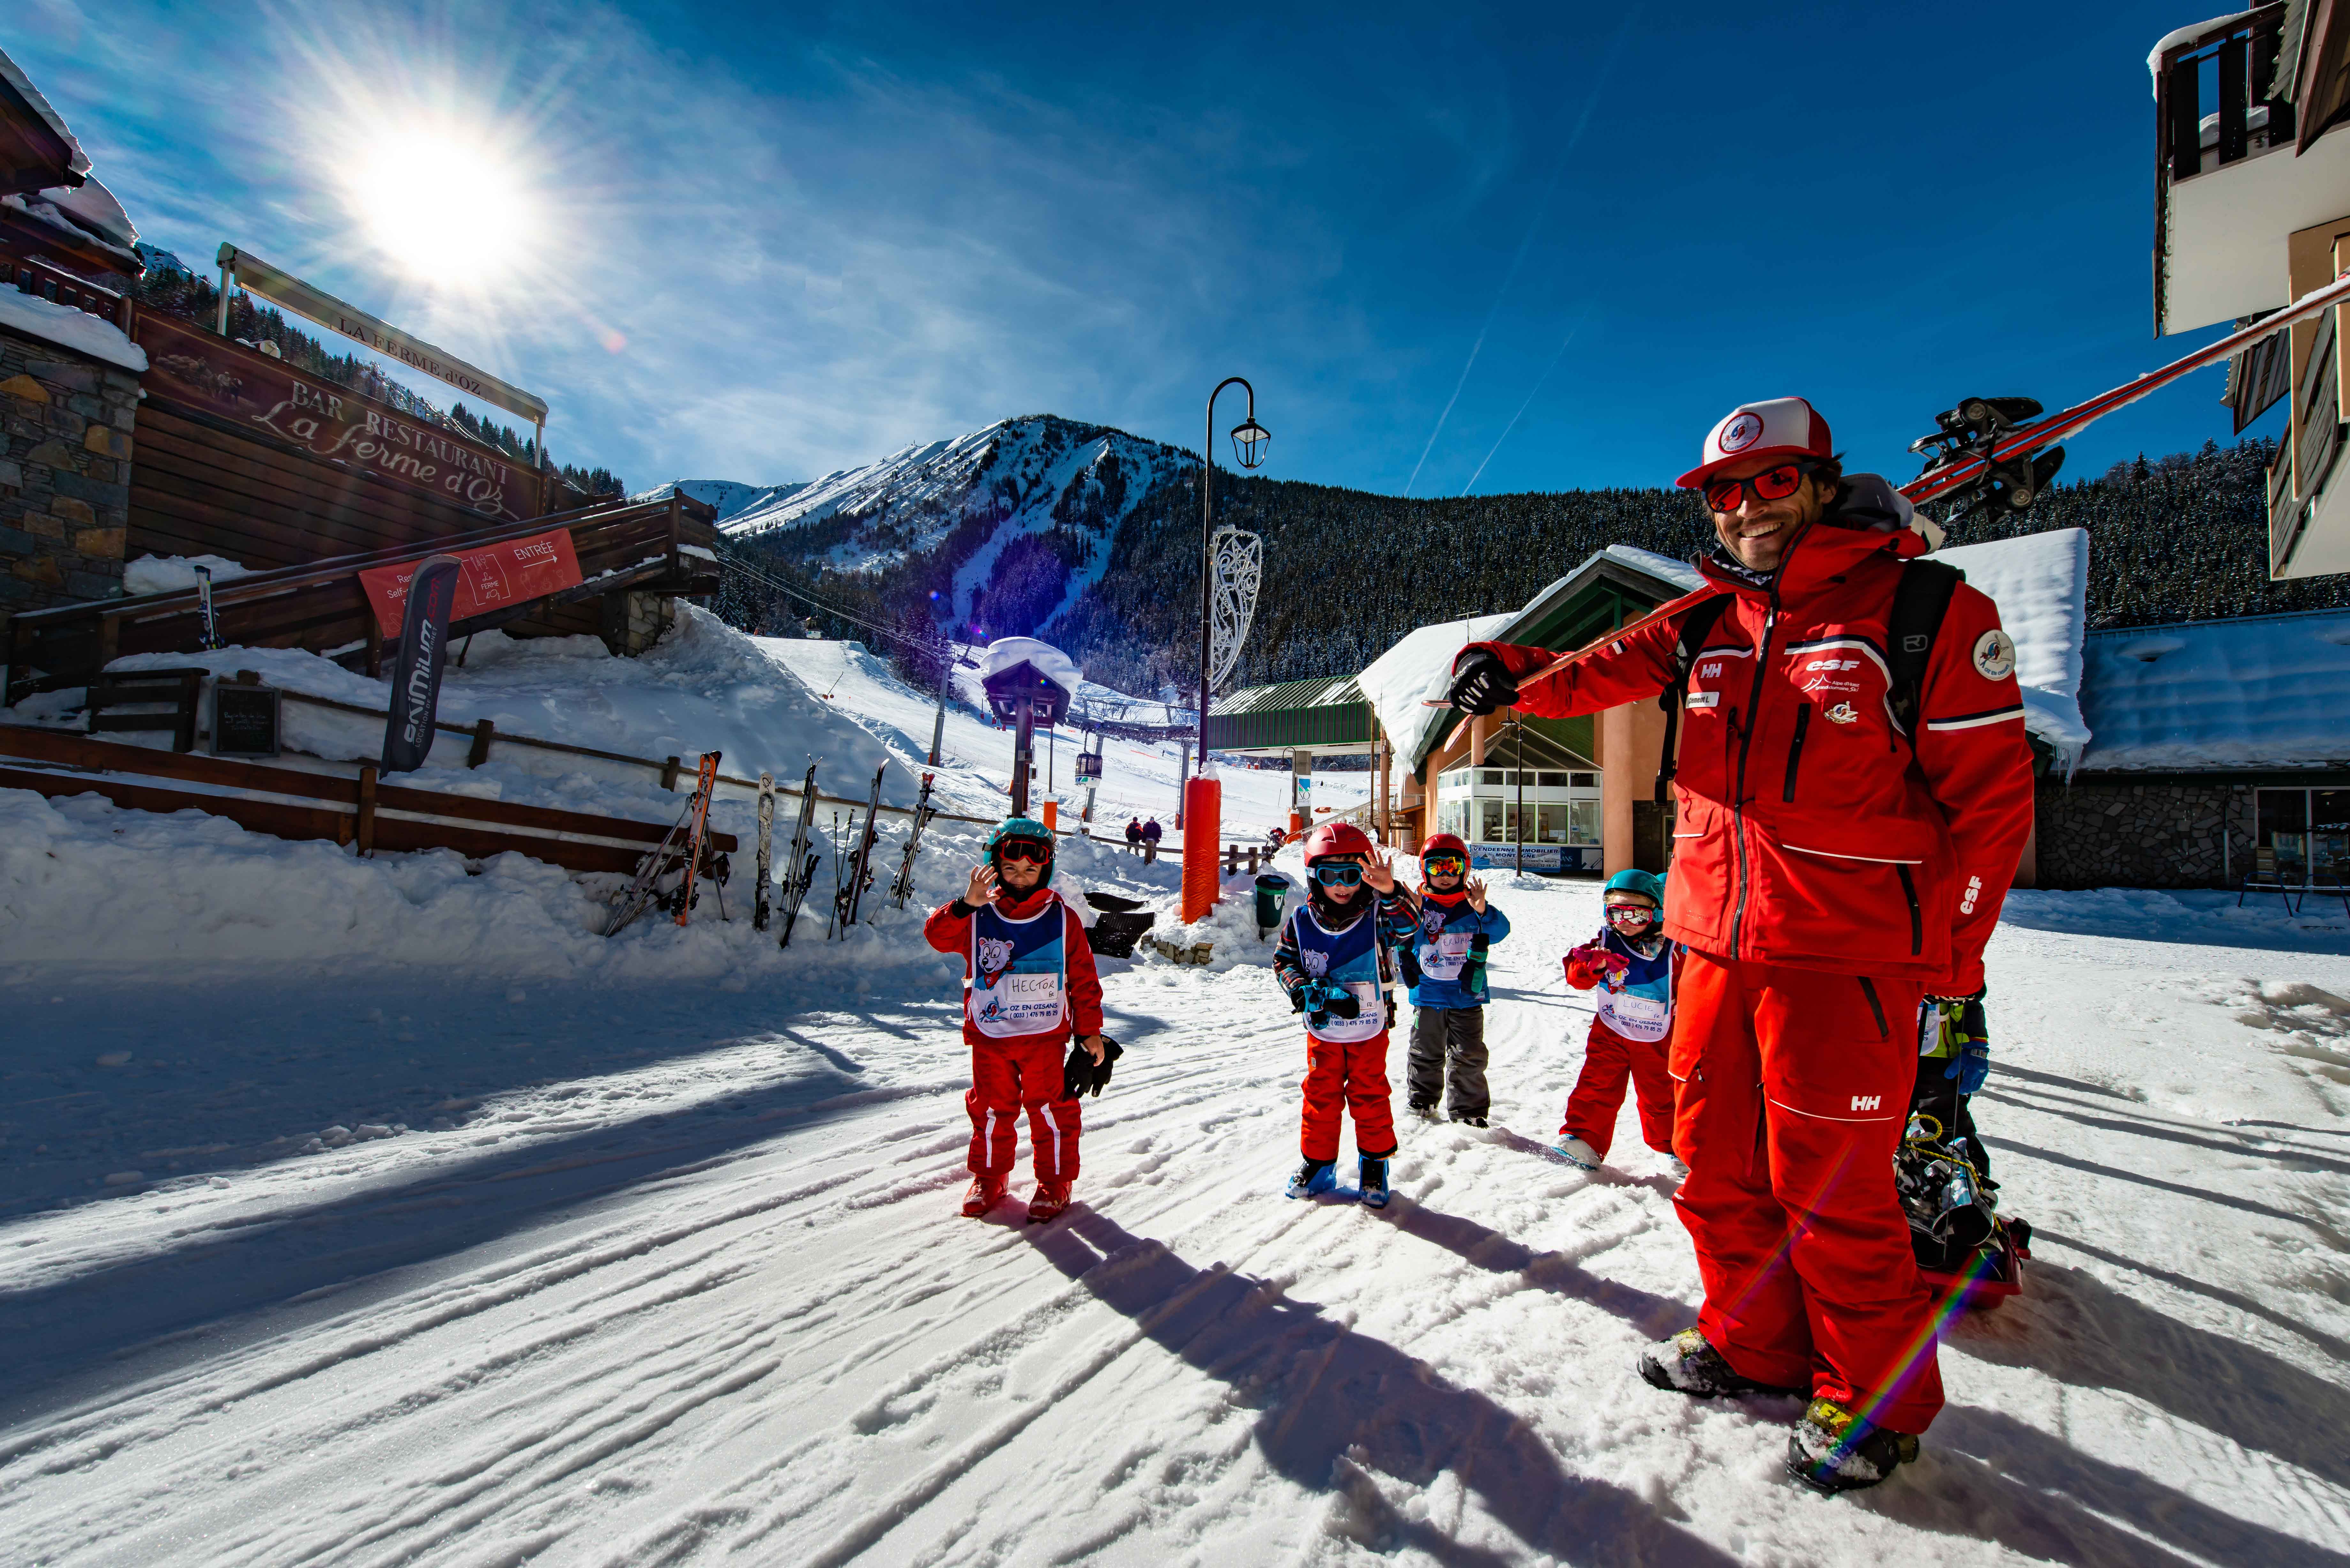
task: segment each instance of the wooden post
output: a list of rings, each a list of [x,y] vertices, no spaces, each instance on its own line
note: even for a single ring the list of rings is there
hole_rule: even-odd
[[[381,629],[370,607],[365,624],[365,669],[367,676],[371,679],[381,679],[384,648],[384,640]]]
[[[1223,875],[1228,877],[1236,874],[1238,869],[1238,855],[1239,846],[1228,844],[1225,847]]]
[[[662,786],[665,791],[672,791],[676,789],[681,768],[681,757],[672,755],[665,759],[662,773]]]
[[[362,764],[359,780],[359,799],[356,829],[357,854],[362,857],[370,857],[373,850],[378,768],[375,764]]]
[[[1246,863],[1246,872],[1253,877],[1259,871],[1259,847],[1252,845],[1247,851]]]
[[[474,727],[467,764],[468,768],[478,768],[489,759],[494,727],[494,721],[488,718],[480,719]]]

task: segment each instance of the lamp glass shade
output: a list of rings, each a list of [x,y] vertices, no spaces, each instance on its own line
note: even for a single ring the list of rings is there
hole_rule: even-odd
[[[1238,463],[1244,469],[1256,469],[1264,460],[1264,452],[1270,441],[1270,433],[1252,419],[1232,430],[1231,433]]]

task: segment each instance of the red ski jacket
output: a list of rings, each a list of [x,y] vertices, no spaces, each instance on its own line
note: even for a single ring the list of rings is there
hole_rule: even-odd
[[[2033,823],[2033,781],[2012,651],[1991,598],[1961,583],[1949,603],[1922,682],[1917,735],[1904,734],[1887,705],[1887,629],[1901,562],[1930,547],[1888,485],[1875,475],[1853,475],[1830,512],[1792,545],[1775,575],[1756,576],[1715,554],[1700,565],[1711,586],[1676,603],[1666,616],[1552,676],[1523,685],[1519,711],[1534,717],[1575,716],[1657,696],[1670,683],[1680,623],[1692,607],[1724,591],[1733,596],[1693,659],[1680,727],[1672,863],[1663,924],[1669,936],[1707,954],[1855,975],[1920,980],[1931,994],[1970,994],[1983,985],[1981,957]],[[1479,643],[1523,678],[1555,658],[1542,648]]]
[[[1102,993],[1088,937],[1079,916],[1047,886],[1017,901],[1005,893],[993,907],[1009,920],[1024,920],[1039,913],[1048,903],[1059,905],[1061,919],[1062,989],[1066,1003],[1059,1024],[1054,1027],[1019,1035],[994,1035],[980,1030],[966,1002],[962,1033],[968,1044],[1014,1049],[1066,1043],[1074,1033],[1079,1036],[1099,1034],[1103,1029]],[[932,911],[922,929],[926,941],[939,951],[963,955],[967,999],[973,969],[972,916],[977,912],[957,900]]]

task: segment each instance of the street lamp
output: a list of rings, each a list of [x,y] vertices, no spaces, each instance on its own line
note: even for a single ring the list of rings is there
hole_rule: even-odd
[[[1203,774],[1209,759],[1205,726],[1211,698],[1209,683],[1214,569],[1211,488],[1214,401],[1225,389],[1237,384],[1248,393],[1244,421],[1230,431],[1239,466],[1252,471],[1261,465],[1271,436],[1254,419],[1253,386],[1243,377],[1230,377],[1219,384],[1208,399],[1203,443],[1201,566],[1199,658],[1199,734],[1198,764]]]

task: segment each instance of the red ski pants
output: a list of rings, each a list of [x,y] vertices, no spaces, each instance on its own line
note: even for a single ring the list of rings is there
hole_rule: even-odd
[[[1397,1147],[1386,1064],[1389,1037],[1385,1030],[1367,1041],[1342,1044],[1307,1035],[1308,1067],[1303,1082],[1302,1149],[1305,1158],[1334,1161],[1337,1158],[1342,1108],[1353,1114],[1357,1151],[1376,1158],[1392,1154]]]
[[[1588,1034],[1585,1062],[1568,1103],[1561,1133],[1579,1137],[1603,1158],[1608,1153],[1629,1076],[1636,1099],[1643,1140],[1652,1150],[1671,1153],[1675,1109],[1675,1085],[1669,1070],[1669,1041],[1642,1042],[1627,1039],[1595,1018]]]
[[[1943,1403],[1931,1299],[1917,1271],[1906,1219],[1896,1196],[1893,1164],[1914,1080],[1919,983],[1808,971],[1753,961],[1724,961],[1690,951],[1682,971],[1669,1064],[1679,1086],[1674,1144],[1690,1170],[1675,1201],[1693,1241],[1706,1294],[1698,1327],[1740,1374],[1765,1384],[1809,1388],[1897,1432],[1923,1433]]]
[[[1019,1113],[1025,1109],[1030,1122],[1035,1176],[1039,1181],[1073,1181],[1077,1175],[1081,1113],[1078,1100],[1062,1097],[1066,1041],[1051,1041],[1042,1044],[1000,1043],[972,1044],[972,1086],[964,1096],[973,1129],[967,1162],[969,1170],[983,1176],[1006,1177],[1014,1165]]]

